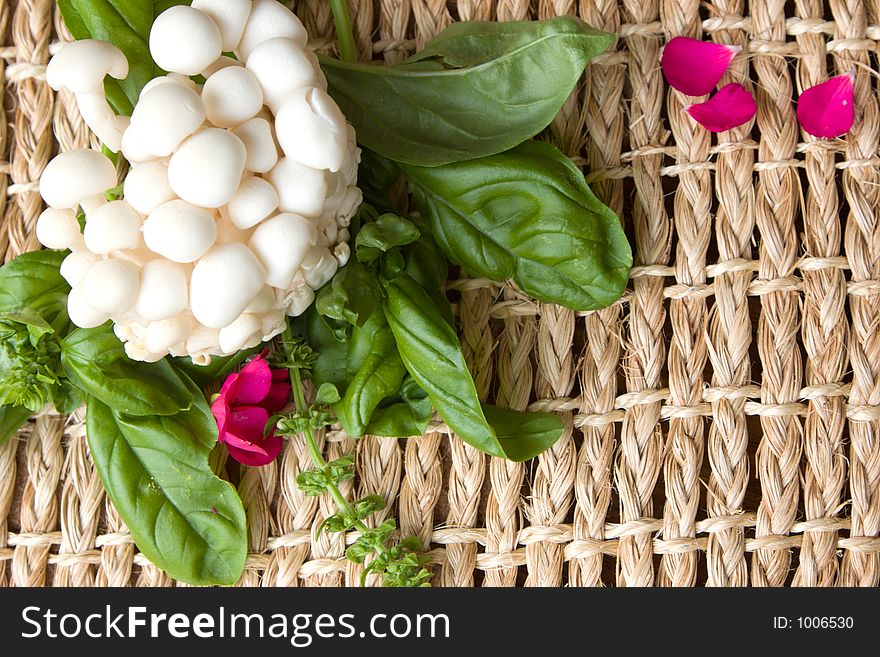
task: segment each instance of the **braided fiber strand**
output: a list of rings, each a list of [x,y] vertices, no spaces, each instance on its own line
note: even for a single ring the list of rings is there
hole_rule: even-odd
[[[749,479],[748,430],[744,399],[720,395],[711,404],[712,421],[709,426],[707,448],[711,471],[706,498],[709,517],[731,517],[742,512]],[[712,367],[712,387],[726,388],[743,386],[751,380],[749,349],[752,342],[752,324],[749,311],[747,292],[751,277],[748,271],[729,271],[718,276],[715,281],[716,293],[709,320],[708,356]],[[715,225],[715,237],[720,262],[750,259],[752,255],[751,241],[755,223],[755,196],[752,175],[755,153],[749,149],[732,149],[718,153],[715,180],[715,195],[718,202]],[[745,534],[742,528],[733,526],[709,535],[707,550],[707,584],[711,586],[744,586],[748,584],[748,569],[745,554]],[[721,83],[738,82],[753,91],[748,74],[747,52],[735,59]],[[753,122],[719,135],[720,143],[741,144],[747,141]],[[743,14],[744,0],[715,0],[714,7],[719,16]],[[718,42],[747,47],[746,36],[740,28],[712,34]]]

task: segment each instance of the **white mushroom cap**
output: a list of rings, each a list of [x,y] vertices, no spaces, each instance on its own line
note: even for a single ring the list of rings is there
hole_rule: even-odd
[[[143,163],[157,159],[157,156],[150,152],[148,144],[149,140],[148,134],[144,131],[139,130],[136,126],[130,124],[123,133],[120,149],[125,159],[133,165]]]
[[[279,208],[285,212],[291,212],[308,217],[317,217],[322,212],[327,193],[327,182],[325,176],[325,172],[305,165],[289,157],[285,157],[279,160],[275,167],[267,174],[267,178],[275,188],[279,195]]]
[[[61,275],[71,287],[75,287],[79,286],[91,266],[102,258],[96,254],[94,254],[87,250],[83,249],[69,254],[62,262],[59,269]]]
[[[64,209],[75,209],[84,199],[103,193],[116,185],[116,172],[113,163],[101,153],[87,149],[78,149],[64,152],[55,157],[46,167],[40,179],[40,194],[49,207]]]
[[[262,88],[266,104],[270,106],[274,112],[278,110],[285,99],[294,92],[303,88],[316,87],[318,82],[316,59],[310,51],[305,51],[295,40],[285,37],[277,37],[259,44],[248,57],[246,65],[248,70],[252,72]],[[309,52],[310,58],[305,52]]]
[[[260,291],[266,282],[266,273],[256,256],[245,246],[239,243],[227,243],[216,246],[197,262],[191,276],[190,291],[190,305],[195,318],[207,327],[219,329],[229,325],[242,313]]]
[[[351,252],[349,244],[345,241],[341,241],[334,249],[334,256],[337,260],[339,267],[344,267],[349,261]]]
[[[217,222],[217,238],[216,243],[222,243],[235,242],[245,244],[248,242],[253,231],[252,229],[240,229],[233,223],[228,213],[228,206],[224,206],[220,208],[220,218]]]
[[[238,66],[231,66],[222,69],[207,78],[202,91],[202,99],[205,106],[208,120],[213,124],[220,127],[234,127],[256,116],[263,107],[263,92],[257,78],[248,69]]]
[[[157,362],[163,358],[165,354],[159,353],[151,353],[146,347],[146,345],[139,340],[130,340],[124,343],[124,350],[126,354],[130,359],[150,363]]]
[[[87,197],[81,200],[79,205],[82,211],[86,216],[92,213],[102,206],[108,203],[106,195],[102,191],[102,193]]]
[[[142,218],[125,200],[116,200],[103,205],[93,212],[87,215],[87,220],[84,232],[85,244],[92,252],[100,254],[107,254],[114,250],[135,249],[140,245]]]
[[[222,55],[202,71],[201,75],[207,79],[208,78],[217,72],[225,68],[234,66],[237,67],[242,66],[241,62],[228,56]]]
[[[156,87],[163,84],[174,83],[178,84],[196,93],[199,93],[196,83],[189,77],[172,72],[165,75],[153,78],[144,85],[139,94],[139,99]]]
[[[157,161],[152,161],[133,166],[130,170],[124,182],[123,190],[124,198],[135,210],[144,215],[148,215],[158,206],[174,198],[174,194],[168,181],[168,169],[164,163]]]
[[[250,54],[259,44],[276,37],[287,37],[293,39],[302,46],[306,45],[308,38],[306,30],[298,18],[286,7],[275,0],[254,0],[249,18],[241,37],[237,51],[245,61]]]
[[[200,131],[182,143],[170,160],[168,173],[170,186],[179,197],[201,207],[216,208],[228,203],[238,188],[244,169],[246,153],[243,143],[236,136],[225,130],[217,128],[208,128]]]
[[[134,129],[137,133],[137,144],[148,152],[158,157],[168,156],[177,148],[184,139],[196,131],[205,121],[206,111],[199,95],[194,91],[180,84],[169,82],[155,86],[142,96],[135,107],[132,115],[131,124],[126,132]]]
[[[68,295],[67,304],[68,315],[72,323],[81,328],[94,328],[103,324],[109,319],[109,314],[98,310],[94,308],[87,302],[84,291],[83,286],[77,286],[72,288]]]
[[[41,213],[36,224],[36,237],[45,248],[62,250],[67,249],[76,250],[84,248],[84,242],[75,212],[70,209],[62,209],[48,208]]]
[[[253,314],[243,313],[229,325],[221,329],[219,335],[219,345],[222,352],[229,354],[255,346],[261,342],[262,334],[262,323],[261,318]]]
[[[236,49],[251,11],[251,0],[193,0],[191,7],[204,13],[213,20],[220,30],[223,51],[230,52]]]
[[[339,265],[334,255],[325,247],[320,247],[316,246],[311,249],[301,265],[305,281],[307,285],[315,290],[319,289],[329,281],[335,274]]]
[[[50,87],[56,91],[66,89],[76,94],[84,94],[103,93],[103,78],[108,74],[117,79],[124,79],[128,74],[129,67],[127,59],[120,49],[108,42],[91,39],[85,39],[67,43],[52,57],[46,69],[46,80]]]
[[[147,351],[159,354],[165,354],[170,347],[183,341],[189,336],[194,322],[192,315],[188,312],[183,312],[165,319],[150,322],[147,328],[145,343]]]
[[[215,242],[217,235],[217,225],[211,212],[182,200],[176,199],[160,205],[152,212],[143,224],[143,234],[147,247],[155,253],[175,262],[182,263],[193,262],[204,254]]]
[[[262,178],[252,177],[245,177],[235,194],[228,204],[228,214],[233,224],[240,229],[247,229],[254,226],[274,212],[278,207],[279,199],[278,194],[272,184]]]
[[[110,314],[125,312],[133,305],[138,291],[138,270],[134,264],[120,259],[111,258],[100,260],[90,267],[82,282],[82,286],[87,304],[98,311]]]
[[[84,121],[106,147],[113,152],[117,152],[121,149],[122,137],[127,125],[127,117],[119,117],[113,112],[102,90],[95,93],[76,95],[77,106]]]
[[[313,289],[307,285],[301,273],[298,273],[293,280],[289,288],[285,291],[279,291],[279,300],[281,304],[285,309],[285,313],[289,316],[295,317],[304,313],[315,300],[315,294]]]
[[[349,150],[346,121],[341,111],[332,99],[321,89],[313,87],[299,90],[289,95],[276,113],[275,129],[281,148],[287,156],[314,168],[338,171],[342,166]]]
[[[245,147],[247,152],[245,168],[251,172],[264,173],[270,171],[278,161],[278,151],[272,131],[272,126],[265,118],[257,117],[245,122],[230,131],[241,140]]]
[[[263,287],[259,293],[254,298],[245,310],[246,313],[257,314],[262,314],[268,311],[275,305],[276,301],[275,293],[273,288],[267,285]]]
[[[222,51],[222,42],[219,27],[204,13],[187,5],[178,5],[168,9],[157,16],[150,31],[149,42],[150,53],[158,66],[168,71],[189,75],[196,75],[219,57]]]
[[[307,219],[296,214],[284,213],[267,220],[258,225],[251,238],[249,246],[261,261],[267,272],[266,281],[269,285],[282,289],[287,288],[317,238],[316,226]]]
[[[207,365],[211,363],[211,358],[208,352],[219,350],[219,330],[201,325],[196,325],[186,342],[186,350],[192,357],[193,363],[199,365]]]
[[[160,258],[146,262],[141,273],[141,284],[134,308],[135,312],[146,320],[156,321],[166,319],[179,313],[186,308],[188,302],[187,273],[184,267],[179,264]]]
[[[140,269],[148,262],[156,258],[156,254],[149,250],[145,245],[141,238],[137,247],[133,249],[114,250],[108,255],[130,262]]]

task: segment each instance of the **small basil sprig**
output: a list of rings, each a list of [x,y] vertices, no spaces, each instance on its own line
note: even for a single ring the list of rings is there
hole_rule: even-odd
[[[614,43],[614,35],[596,31],[575,17],[560,17],[538,22],[455,22],[429,42],[423,50],[399,65],[371,66],[320,57],[331,95],[354,126],[360,143],[393,160],[418,165],[433,166],[500,153],[539,133],[553,120],[579,80],[588,61]]]

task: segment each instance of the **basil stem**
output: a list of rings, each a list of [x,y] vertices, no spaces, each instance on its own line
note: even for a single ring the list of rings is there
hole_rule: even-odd
[[[354,39],[352,25],[347,4],[347,0],[330,0],[331,9],[334,19],[339,45],[340,59],[344,61],[353,62],[357,62],[357,51]]]

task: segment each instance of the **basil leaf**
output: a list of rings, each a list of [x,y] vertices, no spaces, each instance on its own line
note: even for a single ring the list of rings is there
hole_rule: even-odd
[[[202,396],[191,410],[164,417],[134,417],[116,413],[96,398],[88,399],[87,434],[92,457],[107,493],[129,529],[138,548],[147,558],[173,578],[197,585],[234,584],[242,573],[246,555],[246,520],[242,504],[233,486],[215,476],[209,465],[209,454],[217,439],[216,425]]]
[[[16,406],[4,405],[0,407],[0,448],[27,422],[32,413],[30,410],[22,406]]]
[[[364,264],[372,262],[393,248],[409,244],[418,240],[420,233],[414,223],[393,213],[385,213],[378,217],[375,221],[365,224],[358,233],[355,243],[357,259]]]
[[[105,81],[105,92],[110,103],[119,114],[130,115],[143,87],[154,77],[163,73],[152,60],[148,45],[150,29],[156,16],[172,6],[190,3],[185,1],[163,0],[58,0],[58,6],[69,30],[76,39],[97,39],[116,45],[127,58],[129,65],[129,75],[122,81],[108,77]]]
[[[354,326],[363,325],[369,316],[374,313],[379,303],[379,290],[375,277],[357,260],[351,259],[347,265],[335,274],[329,285],[325,285],[318,294],[315,306],[320,314],[335,320],[348,323]]]
[[[319,387],[326,383],[332,384],[339,390],[344,390],[347,385],[348,350],[346,341],[340,338],[319,313],[313,303],[306,312],[292,320],[291,325],[292,331],[296,336],[303,337],[316,353],[317,356],[311,367],[311,377],[315,385]]]
[[[186,376],[179,374],[166,360],[150,363],[130,360],[126,355],[122,344],[106,324],[96,329],[78,329],[70,333],[62,342],[62,362],[70,378],[81,390],[111,407],[114,412],[140,416],[170,416],[192,407],[195,396],[188,386]]]
[[[384,212],[393,212],[395,209],[389,198],[393,188],[401,177],[401,173],[393,161],[383,157],[363,146],[361,152],[361,159],[358,169],[358,184],[362,190],[365,204],[369,204]]]
[[[321,62],[332,95],[357,132],[360,143],[395,161],[431,167],[502,152],[541,132],[551,122],[573,90],[589,60],[613,44],[615,36],[594,30],[575,17],[559,17],[544,21],[528,22],[462,22],[453,24],[428,43],[424,51],[396,66],[371,66],[322,57]]]
[[[373,412],[369,423],[363,432],[367,435],[372,435],[397,438],[401,437],[420,436],[425,432],[433,414],[433,407],[425,392],[415,382],[408,374],[403,382],[399,393],[393,397],[385,400]]]
[[[428,220],[434,239],[450,259],[472,273],[499,281],[512,277],[525,292],[540,300],[578,310],[593,310],[609,305],[619,298],[625,288],[632,261],[631,249],[617,216],[593,195],[576,166],[553,146],[540,142],[527,142],[507,153],[462,163],[433,168],[404,166],[404,171],[414,190],[416,201],[422,213]]]
[[[349,340],[347,359],[347,386],[340,401],[333,406],[337,416],[348,434],[354,437],[363,436],[375,410],[385,398],[396,393],[401,386],[406,370],[397,350],[395,340],[382,312],[375,312],[362,327],[354,327]]]
[[[406,274],[387,282],[387,293],[384,306],[385,314],[396,341],[400,356],[415,382],[424,390],[440,415],[463,441],[490,455],[520,461],[532,458],[551,446],[561,436],[563,425],[557,417],[544,413],[534,414],[511,411],[498,412],[481,406],[474,383],[468,371],[459,340],[453,328],[436,309],[425,291]],[[502,420],[499,427],[494,427],[492,421]]]
[[[37,309],[66,304],[66,297],[70,288],[59,272],[60,264],[66,256],[67,252],[49,250],[42,250],[22,254],[0,268],[0,313],[4,318],[31,324],[35,317],[46,317]],[[25,315],[30,316],[31,322]]]

